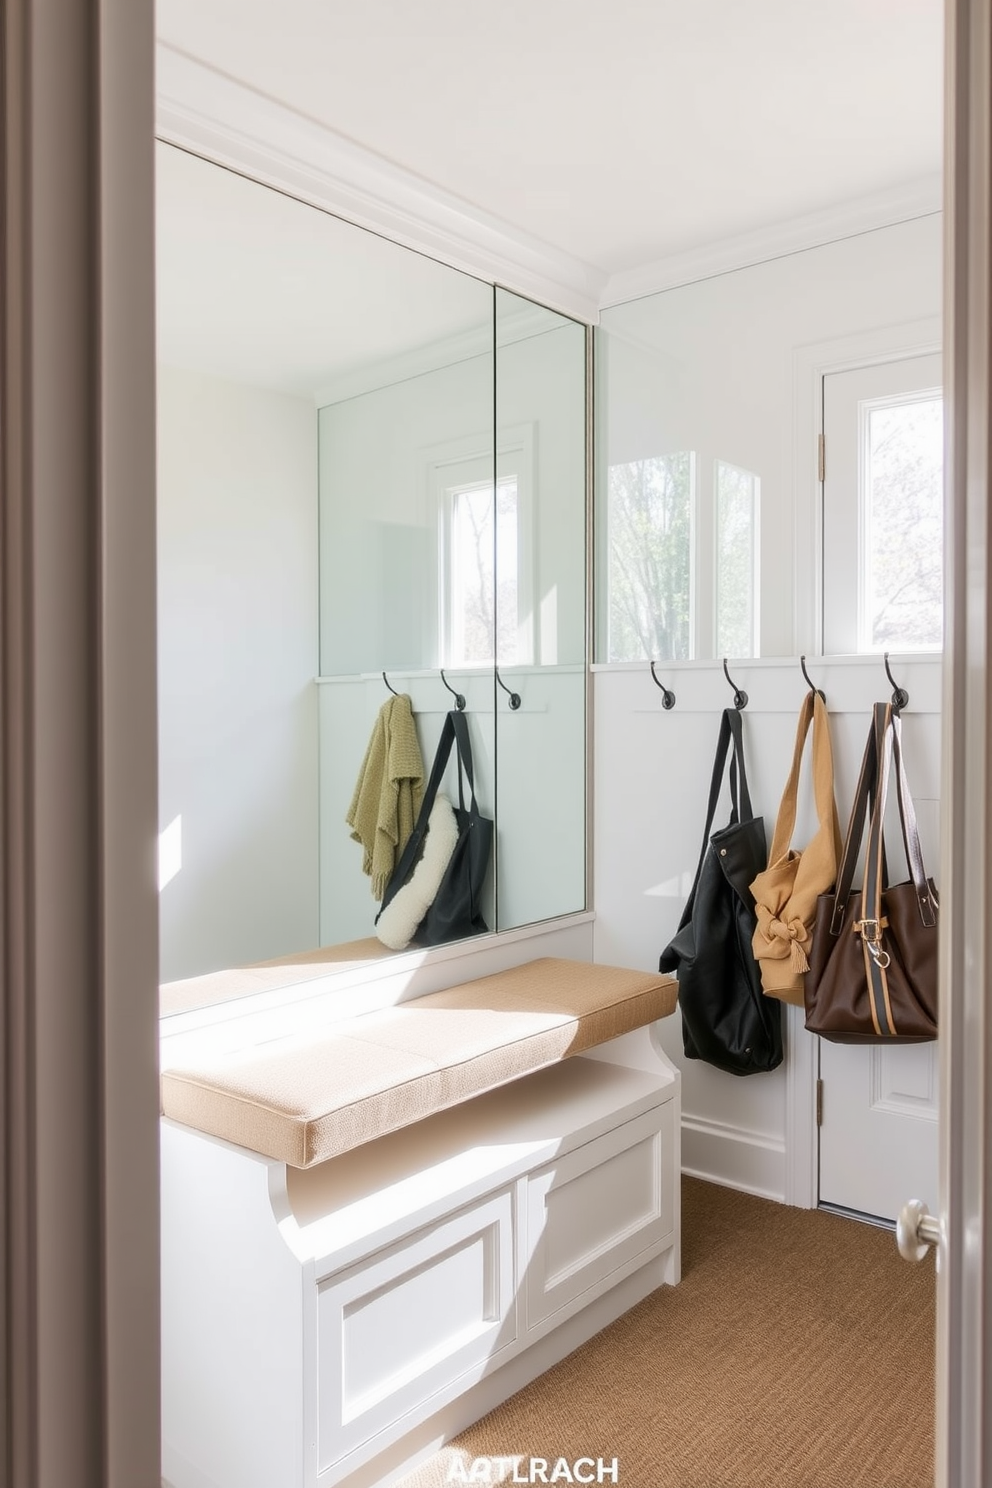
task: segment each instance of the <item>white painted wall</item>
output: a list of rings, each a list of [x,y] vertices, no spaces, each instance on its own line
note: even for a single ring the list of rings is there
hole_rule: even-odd
[[[873,340],[905,343],[912,325],[939,316],[941,307],[941,221],[929,216],[659,294],[603,312],[600,472],[608,465],[689,448],[703,477],[718,457],[759,473],[761,480],[761,643],[764,656],[793,658],[799,647],[814,649],[803,631],[803,610],[813,579],[809,554],[796,536],[814,524],[812,348]],[[678,695],[675,710],[665,713],[644,659],[640,665],[599,667],[594,674],[595,748],[594,895],[596,960],[651,969],[676,928],[697,862],[720,711],[733,701],[719,663],[663,664],[658,674]],[[664,1044],[683,1071],[683,1156],[687,1170],[779,1198],[800,1198],[812,1164],[810,1114],[801,1104],[815,1057],[799,1017],[789,1017],[791,1043],[779,1072],[739,1079],[682,1057],[679,1015],[667,1021]],[[754,803],[770,838],[794,742],[796,717],[805,686],[796,659],[733,663],[731,672],[752,698],[745,714],[745,746]],[[809,658],[810,670],[826,691],[835,747],[838,805],[844,826],[873,702],[891,695],[880,661]],[[940,663],[935,659],[894,663],[912,698],[904,726],[905,749],[929,867],[936,874],[939,803]],[[808,810],[794,841],[801,848],[813,825]],[[705,523],[699,524],[696,552],[705,551]],[[725,796],[716,821],[725,824],[730,808]],[[796,443],[800,423],[809,448]]]
[[[182,868],[161,893],[161,974],[164,981],[291,952],[317,943],[317,623],[316,413],[309,400],[161,366],[158,384],[158,449],[160,824],[164,828],[181,816]]]
[[[666,712],[646,665],[601,667],[594,670],[596,790],[594,820],[594,959],[601,963],[656,970],[660,953],[676,930],[698,861],[721,710],[733,702],[719,663],[690,663],[663,673],[676,693],[676,708]],[[683,1162],[687,1171],[780,1199],[794,1198],[790,1176],[796,1165],[790,1145],[806,1142],[810,1128],[791,1110],[790,1061],[806,1070],[812,1057],[801,1018],[790,1020],[786,1060],[777,1071],[740,1078],[683,1057],[680,1014],[676,1013],[663,1024],[663,1046],[683,1072]],[[796,660],[778,659],[740,664],[734,678],[750,695],[744,715],[744,749],[753,806],[770,840],[792,754],[797,714],[806,688]],[[911,696],[904,718],[904,752],[929,873],[937,878],[939,821],[940,661],[930,658],[893,661],[897,676]],[[837,802],[844,831],[874,703],[891,695],[879,658],[811,660],[810,671],[826,692],[834,748]],[[794,846],[802,848],[815,830],[806,760]],[[886,824],[892,882],[906,877],[897,819]],[[729,791],[724,790],[714,827],[729,821]]]
[[[677,451],[695,451],[698,500],[695,537],[697,557],[701,563],[712,545],[712,470],[718,458],[757,474],[761,480],[760,557],[760,655],[789,655],[812,646],[812,638],[795,630],[810,584],[814,443],[811,421],[804,447],[797,447],[798,415],[811,416],[814,390],[801,384],[807,347],[844,343],[873,330],[895,342],[906,339],[898,328],[942,314],[941,215],[934,214],[656,294],[604,311],[599,346],[600,468]],[[703,615],[696,656],[713,656],[712,615]]]

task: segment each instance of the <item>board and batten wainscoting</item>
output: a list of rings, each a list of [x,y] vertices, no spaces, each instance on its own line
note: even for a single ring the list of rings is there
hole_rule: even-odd
[[[596,783],[594,814],[594,957],[602,963],[652,969],[677,926],[696,868],[721,710],[734,703],[720,661],[658,664],[658,678],[676,692],[676,707],[667,711],[646,662],[593,666],[594,748]],[[740,1079],[683,1056],[680,1018],[672,1016],[661,1025],[662,1043],[683,1077],[682,1147],[684,1172],[782,1201],[808,1206],[816,1204],[815,1038],[804,1030],[802,1010],[789,1008],[785,1016],[786,1059],[776,1072]],[[729,662],[731,676],[750,698],[744,713],[745,758],[755,814],[763,816],[769,841],[794,746],[797,714],[806,688],[797,657]],[[895,680],[910,694],[903,725],[904,752],[929,873],[936,877],[939,862],[941,671],[939,654],[890,657]],[[892,697],[881,656],[806,657],[810,675],[827,697],[835,764],[835,789],[843,834],[874,702]],[[815,828],[805,763],[794,844],[801,849]],[[904,875],[897,825],[886,832],[895,882]],[[714,824],[722,827],[729,817],[729,793],[723,793]]]

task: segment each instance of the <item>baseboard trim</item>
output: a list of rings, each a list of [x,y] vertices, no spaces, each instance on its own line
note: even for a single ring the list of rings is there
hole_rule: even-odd
[[[682,1115],[682,1172],[686,1175],[781,1202],[786,1202],[786,1149],[784,1140],[735,1125],[689,1115]]]

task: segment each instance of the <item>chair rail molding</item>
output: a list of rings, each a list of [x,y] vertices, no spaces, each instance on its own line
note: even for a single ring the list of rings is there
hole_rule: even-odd
[[[193,152],[472,275],[503,286],[586,323],[597,324],[605,272],[531,235],[352,141],[332,129],[160,40],[157,45],[157,93],[156,132],[162,140]]]

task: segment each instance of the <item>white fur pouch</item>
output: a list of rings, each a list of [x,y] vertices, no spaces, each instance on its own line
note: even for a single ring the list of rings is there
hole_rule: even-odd
[[[421,855],[409,880],[379,914],[375,932],[382,943],[394,950],[402,950],[408,946],[436,895],[458,839],[457,821],[451,804],[444,795],[438,793],[432,807]]]

